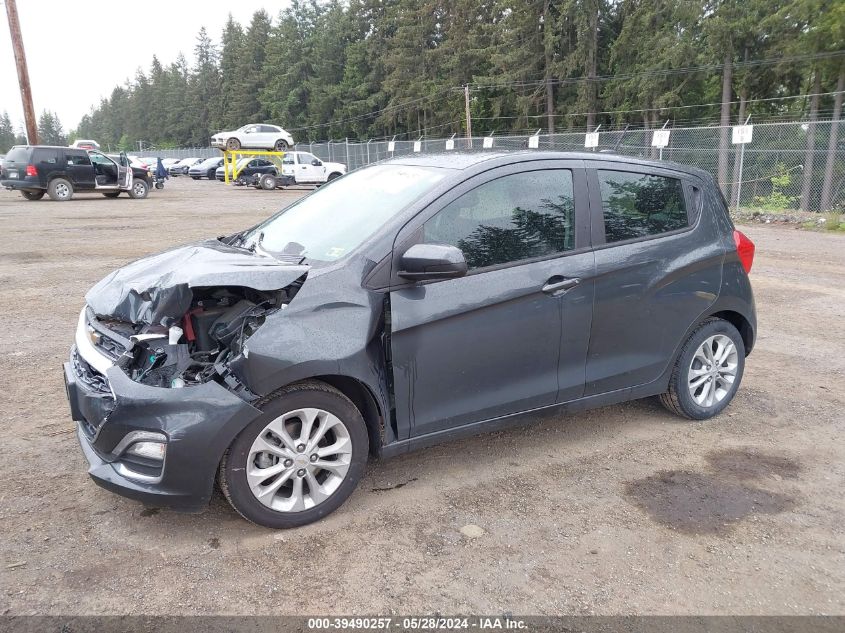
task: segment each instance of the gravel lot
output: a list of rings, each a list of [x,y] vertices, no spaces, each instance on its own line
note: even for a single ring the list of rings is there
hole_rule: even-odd
[[[845,614],[845,441],[845,329],[845,237],[758,225],[743,228],[758,246],[753,275],[761,333],[736,400],[721,417],[703,424],[680,421],[651,401],[638,401],[438,447],[370,466],[357,492],[338,512],[319,523],[295,531],[273,532],[245,523],[218,497],[204,514],[188,515],[150,509],[102,490],[89,481],[66,405],[61,374],[85,291],[112,269],[140,256],[204,236],[223,234],[253,223],[294,198],[299,192],[265,192],[179,177],[144,201],[86,196],[67,203],[27,202],[18,195],[0,190],[0,220],[5,240],[0,255],[0,367],[3,415],[0,474],[0,614],[289,614],[486,613],[543,614]]]

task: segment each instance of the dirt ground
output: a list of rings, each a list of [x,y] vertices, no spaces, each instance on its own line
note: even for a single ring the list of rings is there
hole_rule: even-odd
[[[65,400],[61,373],[85,290],[117,266],[166,247],[250,225],[300,194],[242,189],[182,177],[144,201],[87,196],[66,203],[32,202],[0,190],[0,223],[4,239],[0,255],[0,367],[3,419],[0,434],[0,614],[407,614],[412,613],[621,614],[845,614],[845,413],[845,283],[845,237],[756,225],[743,228],[758,246],[752,278],[757,300],[760,335],[736,400],[720,417],[705,423],[682,422],[651,401],[638,401],[462,441],[371,465],[359,488],[341,509],[321,522],[297,530],[274,532],[245,523],[218,497],[204,514],[188,515],[150,509],[100,489],[89,480]]]

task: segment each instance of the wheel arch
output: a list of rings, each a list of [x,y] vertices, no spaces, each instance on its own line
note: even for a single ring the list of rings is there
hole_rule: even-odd
[[[385,420],[377,399],[369,387],[358,379],[342,375],[318,375],[309,379],[323,382],[335,388],[352,401],[363,417],[366,425],[370,442],[370,456],[379,456],[384,440],[384,428]]]
[[[754,329],[750,321],[742,313],[732,310],[721,310],[708,315],[710,316],[724,320],[732,324],[739,332],[742,338],[745,349],[745,355],[748,356],[753,348],[755,340]]]

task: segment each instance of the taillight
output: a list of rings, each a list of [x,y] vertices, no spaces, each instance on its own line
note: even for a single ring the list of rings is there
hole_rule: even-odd
[[[26,173],[26,176],[31,177],[35,177],[39,175],[35,166],[30,164],[31,165],[27,165],[25,173]]]
[[[746,273],[750,273],[752,267],[755,251],[755,245],[748,237],[738,230],[734,230],[733,235],[736,246],[737,253],[741,263]]]

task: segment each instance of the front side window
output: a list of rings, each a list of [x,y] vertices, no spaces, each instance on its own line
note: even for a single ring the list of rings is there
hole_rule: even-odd
[[[551,255],[575,248],[575,217],[572,172],[566,169],[533,171],[505,176],[483,184],[454,200],[424,224],[424,240],[428,243],[441,243],[456,246],[464,253],[469,270]]]
[[[605,238],[608,243],[651,236],[685,228],[689,225],[682,183],[676,178],[638,173],[606,170],[598,170],[605,230]]]

